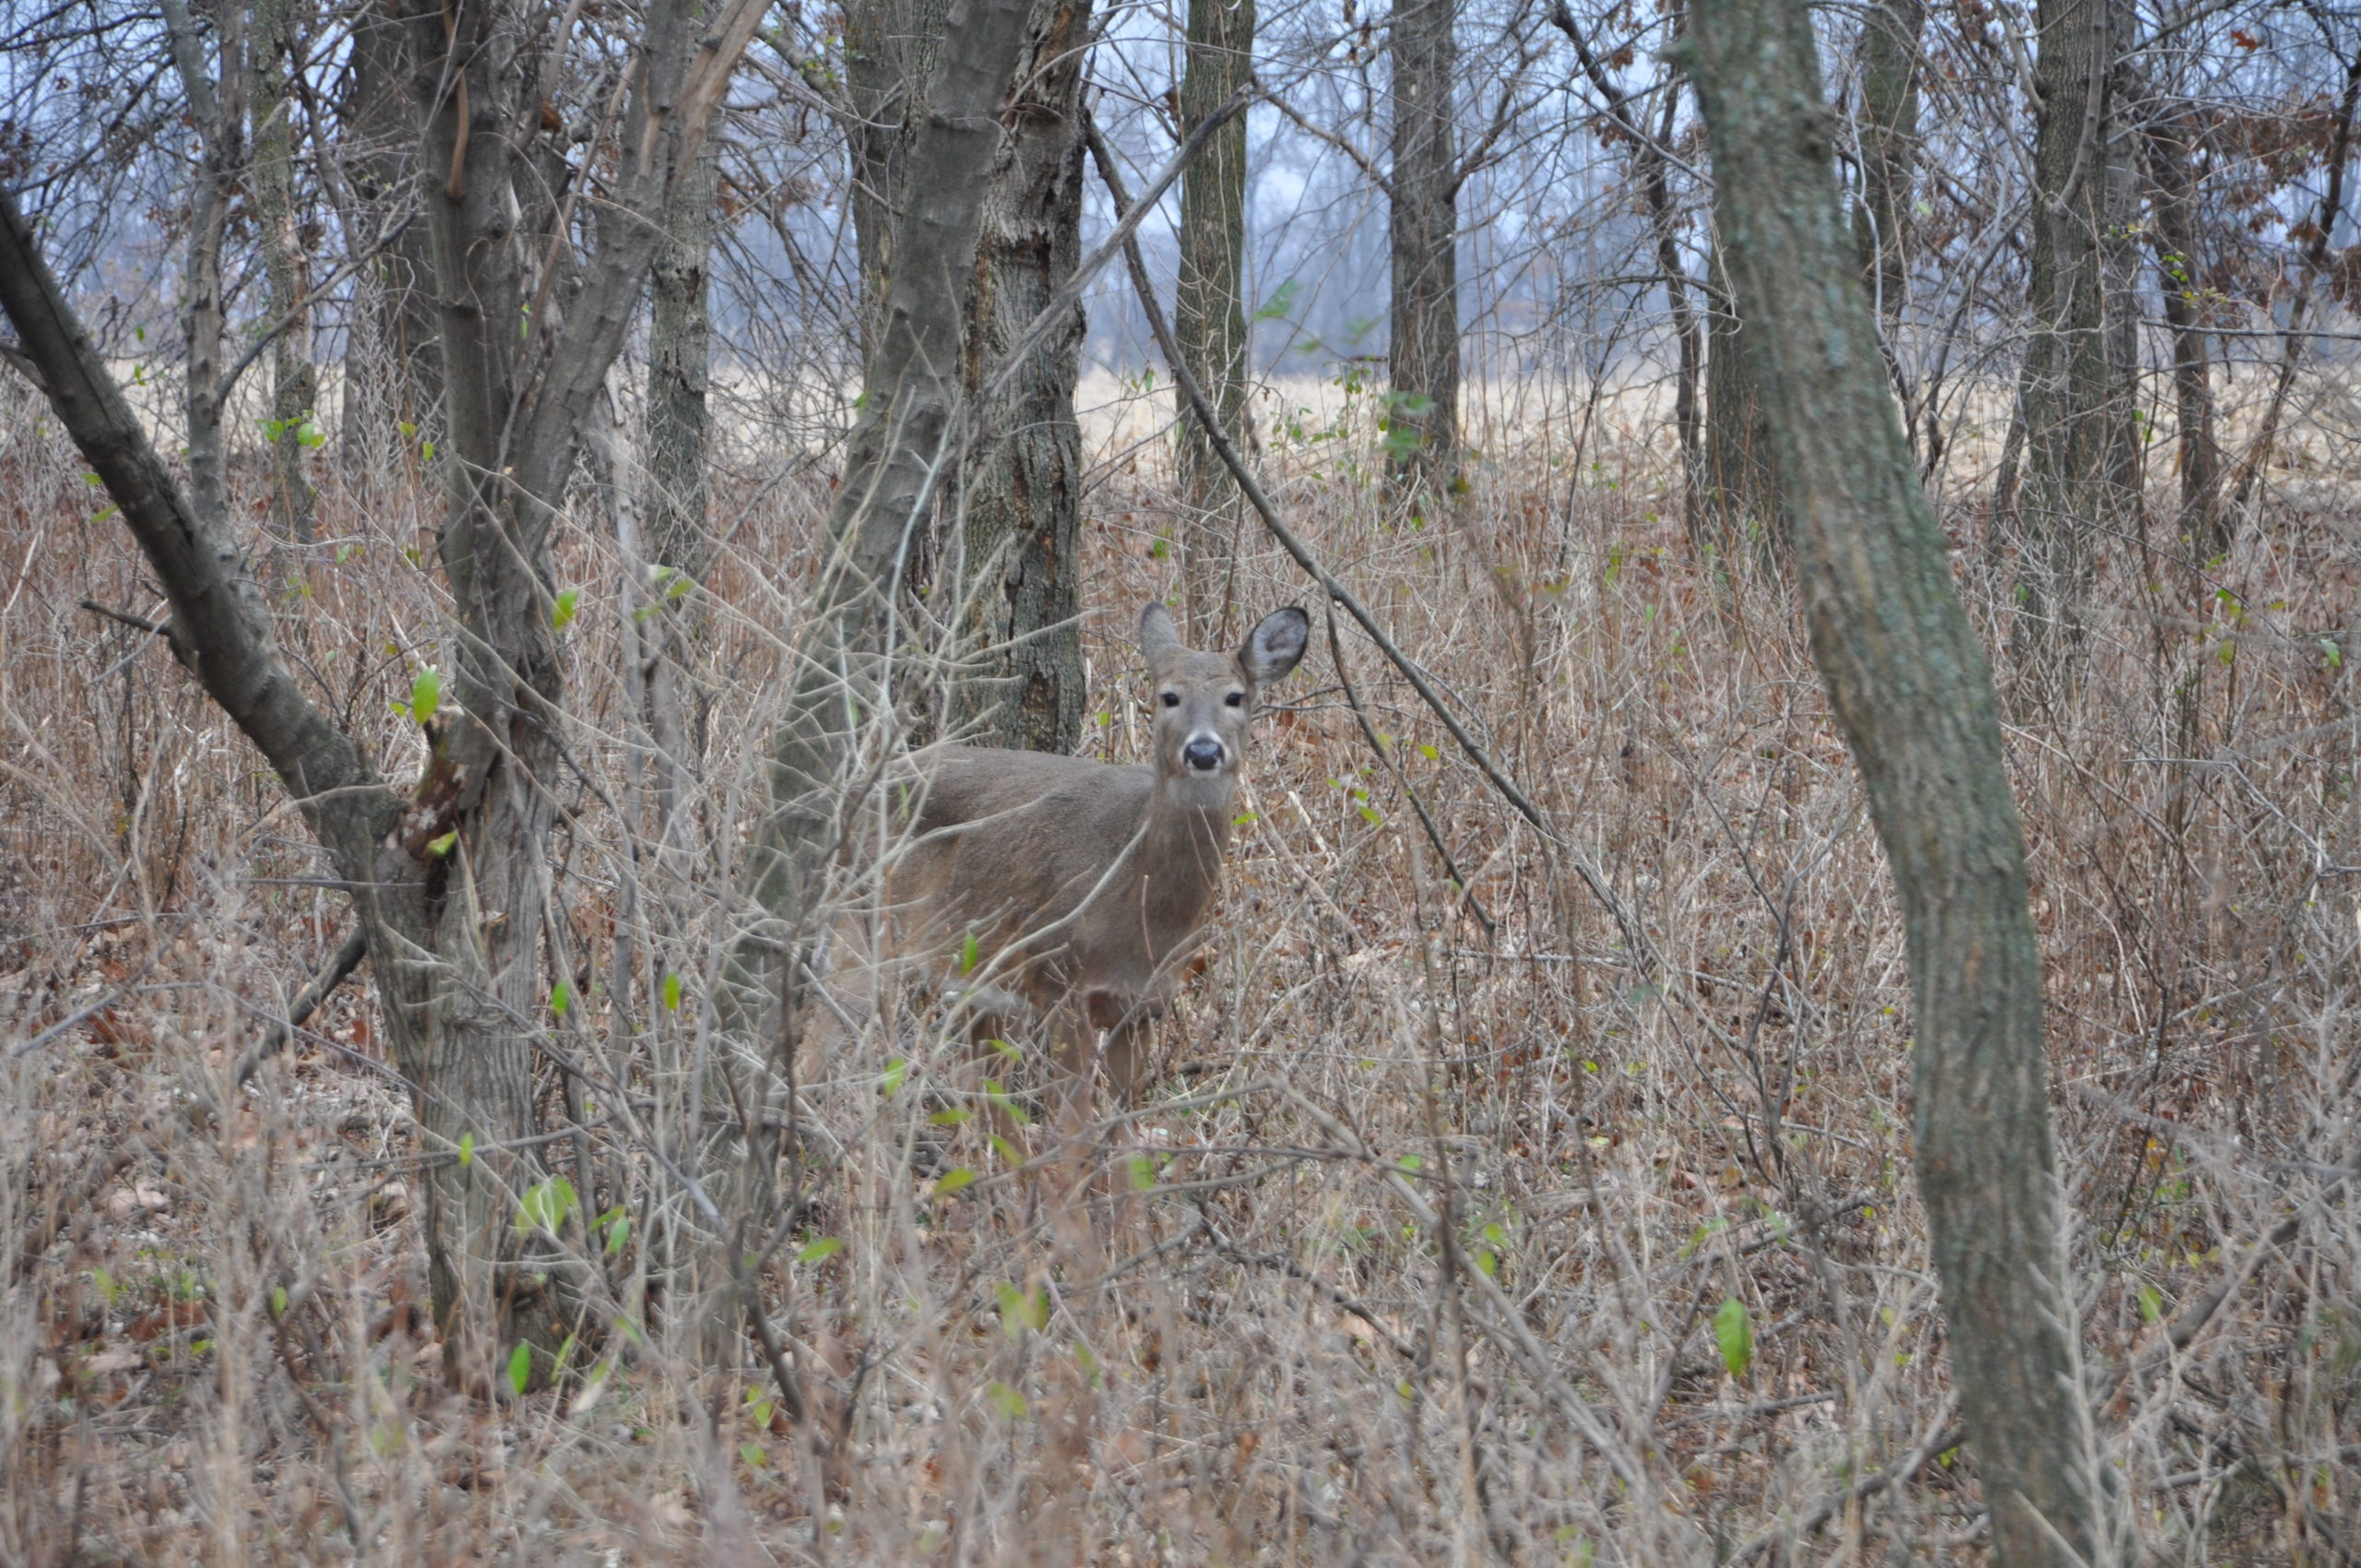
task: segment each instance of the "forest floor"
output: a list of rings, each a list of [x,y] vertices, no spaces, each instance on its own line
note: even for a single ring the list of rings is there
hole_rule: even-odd
[[[1314,651],[1263,716],[1210,959],[1157,1034],[1155,1086],[1135,1112],[1102,1121],[1069,1189],[1010,1169],[966,1103],[967,1056],[886,999],[797,1063],[809,1143],[798,1232],[765,1277],[814,1408],[794,1423],[755,1348],[715,1356],[662,1301],[664,1246],[693,1218],[623,1118],[587,1110],[599,1226],[573,1228],[639,1326],[589,1341],[555,1386],[491,1401],[451,1388],[427,1318],[413,1134],[363,968],[242,1092],[230,1065],[344,938],[349,916],[278,783],[152,636],[79,606],[161,613],[125,533],[67,446],[12,385],[0,434],[0,1562],[1631,1562],[1982,1561],[1974,1445],[1960,1443],[1911,1160],[1908,975],[1883,863],[1775,559],[1745,540],[1701,555],[1651,427],[1561,407],[1504,423],[1449,517],[1386,508],[1366,398],[1264,422],[1260,459],[1295,524],[1381,617],[1554,826],[1546,839],[1505,806],[1349,622],[1331,633],[1287,558],[1249,540],[1237,624],[1283,602],[1311,605]],[[2047,970],[2052,1100],[2099,1463],[2117,1467],[2142,1550],[2167,1562],[2343,1562],[2361,1555],[2361,1219],[2355,1219],[2357,813],[2361,478],[2302,457],[2272,473],[2222,563],[2188,560],[2159,474],[2141,529],[2108,540],[2078,679],[2036,688],[2011,665],[2011,548],[1974,484],[1944,505],[1962,593],[1996,659]],[[825,481],[792,462],[722,483],[725,563],[705,589],[702,749],[677,853],[642,854],[656,808],[627,671],[632,599],[597,491],[584,488],[561,546],[571,720],[552,924],[576,1000],[532,1025],[616,1064],[661,1116],[688,1074]],[[323,470],[319,541],[257,547],[257,573],[314,694],[411,778],[422,743],[396,707],[419,668],[446,661],[429,490],[415,455],[359,484]],[[1129,632],[1144,600],[1175,591],[1165,445],[1145,404],[1094,422],[1085,535],[1092,755],[1136,757],[1144,689]],[[241,514],[262,528],[261,473],[247,470]]]

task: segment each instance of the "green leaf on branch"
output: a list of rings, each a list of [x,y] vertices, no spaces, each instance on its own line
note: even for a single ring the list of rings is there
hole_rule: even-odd
[[[1716,1312],[1713,1323],[1715,1339],[1726,1369],[1733,1379],[1742,1379],[1750,1369],[1755,1353],[1755,1343],[1750,1316],[1744,1303],[1735,1298],[1728,1298]]]

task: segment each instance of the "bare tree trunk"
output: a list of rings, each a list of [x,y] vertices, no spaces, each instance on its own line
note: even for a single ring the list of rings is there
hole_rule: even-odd
[[[647,550],[666,578],[655,595],[661,610],[650,633],[646,683],[648,723],[658,754],[659,810],[668,826],[681,802],[689,760],[696,751],[690,731],[689,652],[697,632],[700,588],[711,574],[713,548],[707,524],[711,331],[708,273],[718,183],[717,139],[709,137],[704,150],[674,189],[651,276],[651,323],[647,412],[648,506]]]
[[[878,336],[886,304],[890,262],[898,209],[896,193],[903,164],[916,131],[914,89],[930,79],[946,11],[946,0],[850,0],[846,8],[847,90],[855,119],[848,130],[851,156],[852,211],[862,293],[860,314],[863,365],[878,350]]]
[[[1857,245],[1889,339],[1905,300],[1907,280],[1906,239],[1910,226],[1917,150],[1919,38],[1924,20],[1925,0],[1874,0],[1863,16],[1859,72],[1862,192],[1855,211]]]
[[[2130,523],[2136,500],[2136,325],[2116,282],[2130,276],[2130,233],[2122,220],[2130,147],[2122,116],[2119,53],[2129,31],[2124,0],[2040,0],[2039,29],[2030,327],[2019,392],[2024,438],[2023,481],[2018,493],[2022,540],[2015,641],[2034,675],[2056,670],[2079,650],[2103,532]]]
[[[316,423],[319,379],[312,358],[306,251],[295,206],[293,104],[288,90],[287,64],[299,45],[294,0],[255,0],[252,66],[253,192],[267,279],[266,315],[273,325],[284,323],[272,347],[272,389],[269,423],[274,486],[274,514],[280,537],[304,544],[313,540],[315,493],[306,470],[306,453],[321,442]]]
[[[554,308],[528,313],[512,177],[521,115],[510,49],[530,30],[494,0],[409,0],[406,14],[423,131],[445,368],[450,378],[453,448],[442,559],[458,619],[457,671],[429,724],[430,766],[407,802],[380,780],[359,745],[311,703],[285,662],[223,505],[218,418],[190,494],[175,484],[39,253],[13,196],[0,190],[0,302],[60,419],[114,499],[173,609],[166,635],[174,653],[274,766],[356,902],[398,1065],[412,1084],[425,1149],[425,1235],[435,1313],[455,1376],[485,1389],[516,1336],[550,1345],[562,1326],[545,1258],[516,1267],[529,1242],[512,1220],[539,1171],[532,1018],[543,996],[536,937],[543,930],[560,671],[551,629],[550,506],[575,463],[584,420],[636,312],[671,186],[689,160],[763,11],[762,0],[730,0],[711,28],[692,29],[680,0],[647,6],[603,190],[611,214],[562,324]],[[217,215],[201,211],[193,250],[192,413],[219,409]],[[219,126],[242,53],[226,48],[217,98],[182,0],[164,0],[175,56],[201,126]],[[225,188],[228,160],[209,151],[197,199]]]
[[[390,457],[405,471],[427,441],[441,441],[435,416],[442,392],[441,350],[433,303],[433,284],[427,225],[421,216],[409,223],[355,282],[354,315],[346,332],[341,457],[348,476],[357,476]],[[351,148],[352,227],[359,233],[376,235],[420,198],[415,110],[409,94],[407,48],[400,22],[381,4],[370,4],[354,18],[350,65],[338,115],[340,137]]]
[[[424,199],[433,246],[450,450],[445,468],[450,492],[440,552],[459,628],[453,690],[460,712],[438,739],[435,768],[449,777],[451,835],[421,981],[413,996],[395,998],[427,1087],[420,1115],[432,1149],[457,1147],[481,1116],[512,1138],[535,1126],[531,1038],[515,1026],[540,1004],[538,937],[542,927],[562,678],[552,623],[553,506],[575,464],[585,425],[644,292],[674,189],[688,174],[735,63],[762,12],[761,0],[732,0],[709,25],[696,22],[687,0],[648,6],[628,79],[597,251],[579,266],[572,244],[520,245],[519,223],[542,207],[517,192],[519,166],[534,150],[515,130],[540,123],[512,51],[528,29],[494,4],[411,0],[407,13],[422,125],[422,165],[435,182]],[[480,1368],[495,1345],[483,1301],[529,1313],[510,1216],[540,1162],[529,1148],[443,1166],[430,1183],[431,1266],[456,1365]],[[559,270],[532,279],[532,261]]]
[[[1690,297],[1690,282],[1680,251],[1680,218],[1672,197],[1667,145],[1676,121],[1681,84],[1678,70],[1668,65],[1660,89],[1664,98],[1658,125],[1652,137],[1618,81],[1596,53],[1565,0],[1555,0],[1549,19],[1570,39],[1586,79],[1608,107],[1609,113],[1629,148],[1633,172],[1646,204],[1655,258],[1666,292],[1676,348],[1675,426],[1682,460],[1684,527],[1693,549],[1703,552],[1706,537],[1703,528],[1703,479],[1701,469],[1699,397],[1703,349],[1703,332]]]
[[[2145,148],[2151,191],[2152,235],[2165,318],[2171,328],[2177,433],[2177,465],[2180,478],[2181,531],[2199,560],[2218,558],[2228,547],[2220,494],[2223,468],[2211,382],[2210,339],[2204,326],[2201,260],[2199,256],[2196,158],[2201,132],[2191,105],[2182,102],[2157,109],[2146,125]]]
[[[1079,512],[1083,478],[1079,429],[1073,404],[1085,318],[1077,304],[1056,331],[1027,351],[984,413],[983,428],[991,433],[963,462],[961,522],[974,672],[955,689],[951,722],[980,743],[1069,753],[1080,737],[1085,701],[1079,624]],[[984,204],[962,361],[962,395],[970,399],[1069,279],[1079,260],[1084,147],[1078,96],[1090,21],[1088,0],[1035,0],[1016,78],[1023,86],[1003,117],[1003,133]]]
[[[1714,262],[1718,290],[1707,336],[1705,376],[1707,407],[1703,457],[1707,532],[1732,559],[1750,552],[1767,568],[1774,568],[1787,536],[1774,450],[1755,367],[1751,339],[1731,279],[1740,266],[1732,236],[1717,232]]]
[[[2110,1508],[2082,1383],[2046,1091],[2041,964],[2028,909],[2023,832],[2011,797],[1989,669],[1952,588],[1944,540],[1919,483],[1882,373],[1876,326],[1838,202],[1811,21],[1802,0],[1691,0],[1691,66],[1713,144],[1716,208],[1754,344],[1780,470],[1797,498],[1795,540],[1815,657],[1858,765],[1904,911],[1914,993],[1914,1149],[1968,1436],[1990,1511],[1995,1562],[2011,1567],[2115,1562]]]
[[[771,749],[768,808],[749,865],[756,922],[733,944],[721,1014],[726,1035],[765,1043],[779,1038],[786,963],[815,915],[829,858],[836,851],[846,770],[859,727],[875,717],[884,697],[874,658],[892,622],[904,571],[952,457],[953,419],[961,400],[967,303],[973,290],[987,185],[1003,134],[995,116],[1030,40],[1031,0],[953,0],[943,27],[962,47],[941,52],[928,79],[910,151],[896,188],[886,292],[842,479],[829,515],[829,562],[798,648],[798,679]]]
[[[1247,129],[1245,116],[1236,115],[1221,127],[1182,177],[1174,327],[1177,348],[1213,403],[1230,441],[1242,442],[1246,418],[1251,338],[1245,308]],[[1186,642],[1195,647],[1230,647],[1235,560],[1245,507],[1233,479],[1184,407],[1178,434],[1177,479],[1182,515],[1180,554]],[[1257,18],[1254,0],[1190,0],[1187,27],[1188,56],[1180,93],[1180,131],[1184,139],[1211,113],[1251,82]]]
[[[2257,433],[2236,469],[2226,527],[2244,510],[2275,447],[2279,423],[2308,342],[2305,327],[2315,291],[2329,262],[2329,249],[2343,211],[2347,167],[2353,148],[2356,107],[2361,101],[2361,49],[2348,61],[2327,161],[2325,188],[2310,227],[2301,281],[2290,306],[2279,368]]]
[[[184,267],[185,364],[184,399],[193,504],[208,517],[227,517],[227,454],[222,428],[225,309],[222,249],[229,213],[244,164],[244,10],[233,0],[222,6],[216,18],[219,79],[207,67],[201,41],[184,0],[162,0],[174,62],[200,142],[199,165],[192,200],[189,246]]]
[[[1390,175],[1390,327],[1386,435],[1388,478],[1394,494],[1410,498],[1454,490],[1459,479],[1458,408],[1461,375],[1456,258],[1456,200],[1461,178],[1456,151],[1454,101],[1458,59],[1455,35],[1456,0],[1396,0],[1392,25],[1392,166]]]
[[[560,673],[549,611],[554,598],[545,491],[518,482],[510,430],[516,410],[520,331],[529,300],[516,227],[515,147],[509,135],[516,34],[483,3],[445,11],[413,3],[407,6],[422,127],[421,165],[443,175],[425,195],[445,380],[448,504],[440,552],[459,630],[449,689],[460,715],[436,736],[435,769],[450,778],[453,841],[445,851],[436,903],[450,912],[418,933],[423,952],[398,958],[379,975],[396,1032],[426,1075],[419,1119],[435,1165],[426,1187],[433,1303],[455,1369],[490,1371],[502,1336],[460,1304],[497,1299],[515,1256],[507,1224],[518,1198],[540,1175],[540,1160],[528,1151],[449,1158],[462,1144],[509,1143],[537,1133],[531,1037],[513,1021],[536,1016],[540,999],[539,948],[553,804],[544,783],[554,777]]]

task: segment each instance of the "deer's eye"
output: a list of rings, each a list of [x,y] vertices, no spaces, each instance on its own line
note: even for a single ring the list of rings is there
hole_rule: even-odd
[[[1239,707],[1243,706],[1245,699],[1244,692],[1233,691],[1227,695],[1226,699],[1227,706],[1233,707]]]
[[[1180,699],[1177,692],[1168,691],[1161,694],[1161,701],[1163,706],[1167,707],[1177,707],[1180,704]]]

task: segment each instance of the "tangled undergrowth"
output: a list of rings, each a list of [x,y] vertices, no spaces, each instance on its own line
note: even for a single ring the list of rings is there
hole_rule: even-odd
[[[1263,461],[1294,522],[1388,624],[1553,825],[1547,839],[1506,807],[1348,622],[1332,636],[1285,556],[1248,550],[1239,611],[1310,602],[1315,651],[1264,716],[1211,956],[1157,1035],[1154,1090],[1048,1178],[1013,1168],[966,1048],[894,996],[862,999],[800,1060],[796,1231],[763,1277],[806,1408],[799,1420],[752,1339],[718,1353],[666,1303],[668,1249],[701,1223],[673,1176],[757,771],[825,494],[810,464],[742,462],[722,484],[725,564],[701,592],[699,756],[662,844],[629,635],[646,590],[625,579],[599,488],[585,481],[564,544],[569,700],[547,1016],[519,1022],[623,1085],[627,1104],[575,1103],[547,1068],[570,1202],[542,1215],[598,1268],[629,1328],[587,1335],[550,1385],[490,1402],[448,1388],[425,1312],[415,1146],[362,968],[240,1090],[233,1067],[342,943],[348,916],[277,781],[146,630],[159,599],[70,449],[12,387],[0,461],[0,1562],[1613,1562],[1980,1561],[1983,1523],[1972,1445],[1961,1446],[1910,1161],[1908,976],[1882,863],[1774,559],[1748,543],[1700,558],[1662,458],[1629,430],[1546,421],[1477,472],[1453,517],[1388,513],[1361,434],[1267,421]],[[2356,942],[2355,474],[2283,469],[2223,563],[2187,561],[2164,514],[2109,548],[2079,681],[2035,696],[2009,666],[2010,540],[1973,490],[1948,506],[1962,592],[1998,658],[2047,969],[2052,1083],[2094,1433],[2148,1552],[2169,1562],[2348,1562],[2361,1549],[2354,979]],[[443,650],[432,484],[417,471],[324,476],[319,543],[256,545],[255,564],[314,695],[411,777],[423,746],[397,704]],[[1136,756],[1142,689],[1128,631],[1142,599],[1174,591],[1162,457],[1103,428],[1085,527],[1094,755]],[[258,531],[260,466],[240,475]]]

